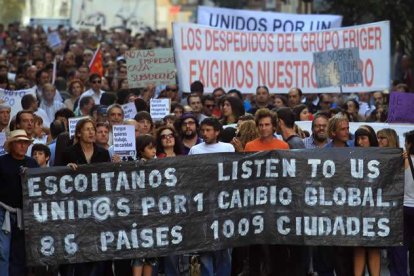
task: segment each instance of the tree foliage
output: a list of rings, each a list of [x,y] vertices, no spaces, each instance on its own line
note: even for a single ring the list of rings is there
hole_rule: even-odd
[[[16,21],[21,21],[22,17],[22,14],[25,7],[25,1],[21,0],[0,0],[0,22],[3,23],[10,23]]]
[[[329,1],[331,0],[325,0],[326,8],[322,13],[341,14],[343,17],[343,26],[349,26],[369,23],[386,20],[390,20],[392,48],[395,45],[396,41],[403,41],[405,52],[413,56],[414,52],[413,44],[414,40],[414,13],[411,11],[414,6],[414,0],[341,0]]]

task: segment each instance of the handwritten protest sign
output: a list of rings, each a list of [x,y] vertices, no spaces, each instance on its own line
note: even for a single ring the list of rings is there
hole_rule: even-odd
[[[136,153],[135,126],[131,125],[114,125],[112,128],[113,137],[114,153],[121,156],[126,158],[131,157],[135,159]]]
[[[130,102],[130,103],[123,104],[122,106],[124,113],[124,118],[127,119],[134,119],[135,115],[137,114],[137,110],[134,102]]]
[[[338,92],[338,88],[332,87],[319,88],[315,75],[315,67],[313,63],[313,53],[354,48],[359,48],[360,67],[362,71],[362,83],[344,85],[342,92],[356,92],[381,90],[389,87],[390,79],[390,33],[389,22],[380,22],[371,24],[326,30],[318,32],[275,33],[253,32],[220,29],[187,23],[173,23],[175,57],[181,57],[176,60],[180,88],[185,92],[190,92],[190,84],[196,80],[200,80],[204,85],[204,92],[211,92],[218,87],[222,87],[226,90],[235,88],[244,93],[253,93],[258,85],[266,85],[272,93],[287,93],[291,87],[300,87],[304,93],[329,93]]]
[[[127,65],[128,84],[130,88],[145,87],[148,85],[167,85],[175,82],[175,75],[176,77],[175,69],[174,56],[172,48],[160,48],[158,49],[130,51],[125,53]]]
[[[166,116],[170,114],[170,99],[168,98],[163,98],[159,99],[151,99],[150,102],[150,113],[153,120],[161,120]]]
[[[70,118],[68,119],[69,127],[69,135],[71,139],[74,136],[77,122],[83,119],[89,118],[88,116],[84,116],[82,117],[76,117]]]
[[[227,29],[250,31],[271,32],[271,33],[284,32],[307,32],[341,27],[342,16],[338,15],[329,15],[319,14],[315,15],[307,14],[297,14],[285,13],[267,12],[247,10],[230,9],[204,6],[198,6],[197,15],[197,22],[198,24]]]
[[[7,136],[6,138],[6,133],[4,132],[0,132],[0,155],[4,155],[6,152],[4,148],[4,144],[6,140]]]
[[[34,88],[27,89],[21,90],[14,90],[16,91],[1,89],[0,87],[0,100],[1,100],[5,103],[11,106],[11,113],[10,115],[12,119],[15,115],[16,115],[18,111],[22,110],[21,101],[22,97],[28,94],[36,95],[35,92]]]
[[[363,84],[363,78],[362,71],[360,67],[359,50],[358,48],[350,48],[348,49],[344,49],[313,53],[313,61],[315,68],[316,79],[318,88],[347,85],[348,84]]]
[[[28,169],[23,182],[23,206],[27,253],[27,260],[30,265],[45,265],[157,256],[209,251],[252,244],[276,244],[384,247],[403,244],[403,210],[404,176],[400,149],[348,148],[335,148],[320,150],[275,151],[244,154],[226,153],[197,155],[136,162],[107,163],[82,165],[75,171],[65,167]]]
[[[390,96],[390,101],[388,115],[388,122],[393,123],[414,123],[414,114],[413,110],[414,106],[414,94],[410,93],[392,92]]]

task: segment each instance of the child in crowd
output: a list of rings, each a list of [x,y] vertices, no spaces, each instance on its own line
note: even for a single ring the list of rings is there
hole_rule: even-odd
[[[32,148],[31,157],[35,159],[40,167],[42,168],[50,166],[48,164],[50,157],[51,153],[49,147],[43,144],[34,144]]]
[[[156,158],[156,139],[152,136],[148,134],[144,134],[146,135],[141,135],[137,137],[136,141],[136,145],[137,159],[141,160],[146,161]],[[137,259],[133,259],[132,264],[133,276],[151,276],[152,274],[153,267],[157,265],[157,259],[153,258],[141,258]]]

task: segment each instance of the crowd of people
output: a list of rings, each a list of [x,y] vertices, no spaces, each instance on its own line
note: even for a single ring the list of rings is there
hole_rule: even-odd
[[[135,126],[136,154],[132,160],[148,160],[195,154],[342,147],[402,147],[394,129],[387,128],[374,132],[369,122],[385,122],[387,118],[389,91],[410,92],[412,86],[411,69],[401,68],[401,75],[388,90],[351,94],[335,93],[303,94],[300,88],[292,88],[284,94],[271,94],[266,86],[260,86],[254,91],[225,90],[219,87],[207,94],[200,80],[191,84],[191,91],[180,91],[177,83],[157,87],[153,86],[137,89],[128,88],[126,61],[124,55],[127,50],[167,47],[169,42],[164,31],[151,31],[133,36],[129,31],[76,31],[57,28],[63,46],[53,49],[48,46],[47,34],[42,28],[22,27],[17,24],[10,24],[6,27],[0,25],[0,88],[8,90],[34,89],[35,93],[23,96],[21,100],[22,109],[11,119],[11,107],[6,102],[0,103],[0,131],[6,133],[5,154],[0,157],[0,223],[3,227],[0,233],[0,275],[95,275],[182,275],[189,272],[190,263],[188,255],[65,265],[54,267],[28,269],[25,265],[25,251],[23,230],[21,224],[22,191],[19,173],[22,167],[39,167],[68,166],[75,170],[79,165],[103,162],[125,162],[113,149],[112,126],[126,124]],[[364,275],[367,266],[371,276],[380,276],[381,248],[345,247],[316,247],[268,245],[253,245],[248,247],[228,249],[211,252],[197,253],[202,275],[307,275],[312,272],[321,275]],[[414,130],[406,134],[404,214],[404,246],[387,249],[391,275],[407,275],[408,265],[414,274],[414,258],[407,259],[408,250],[414,231],[414,171],[409,161],[414,160]],[[148,102],[153,98],[171,98],[171,114],[160,121],[152,120]],[[105,74],[90,73],[89,65],[98,42],[101,46]],[[133,119],[125,119],[122,105],[126,103],[134,103],[138,112]],[[68,118],[89,116],[77,122],[74,137],[69,136]],[[312,121],[311,132],[300,129],[294,121]],[[367,122],[354,133],[349,133],[349,122]],[[53,60],[57,61],[56,74],[53,69]],[[407,55],[402,62],[406,67]]]

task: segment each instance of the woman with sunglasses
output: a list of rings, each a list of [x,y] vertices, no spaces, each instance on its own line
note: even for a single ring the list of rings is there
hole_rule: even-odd
[[[161,158],[178,156],[183,154],[183,149],[182,144],[178,137],[177,133],[173,127],[165,125],[160,127],[157,131],[156,134],[157,154],[157,158]]]

